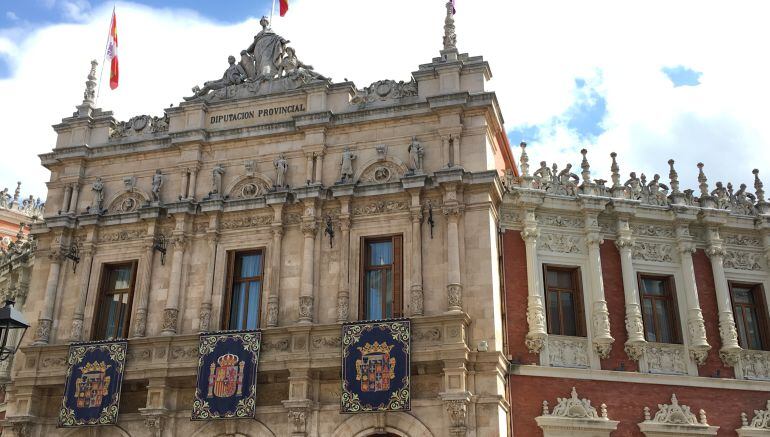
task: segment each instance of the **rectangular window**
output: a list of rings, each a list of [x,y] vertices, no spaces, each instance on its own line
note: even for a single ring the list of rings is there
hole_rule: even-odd
[[[639,275],[639,284],[641,305],[645,335],[645,339],[650,342],[667,343],[681,343],[679,329],[677,329],[677,313],[674,295],[673,278],[668,276]]]
[[[105,264],[102,271],[98,305],[93,338],[97,340],[124,338],[128,337],[132,303],[136,272],[136,261],[118,264]]]
[[[359,312],[364,320],[374,320],[401,317],[402,313],[402,236],[393,236],[362,239],[361,295]]]
[[[263,280],[263,250],[250,250],[239,252],[230,252],[228,262],[228,294],[225,301],[224,309],[223,328],[230,330],[251,330],[259,328],[262,295],[261,295]]]
[[[548,334],[570,336],[585,336],[583,325],[582,294],[580,288],[580,276],[578,268],[544,265],[548,330]]]
[[[740,346],[745,349],[762,350],[768,350],[767,321],[767,315],[764,303],[764,295],[761,284],[740,284],[731,282],[729,285],[733,308],[733,312],[738,334]]]

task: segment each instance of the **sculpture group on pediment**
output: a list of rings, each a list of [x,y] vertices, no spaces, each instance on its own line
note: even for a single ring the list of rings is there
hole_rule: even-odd
[[[9,194],[9,190],[7,187],[0,191],[0,209],[13,210],[32,218],[33,220],[42,217],[45,205],[40,198],[35,198],[32,194],[20,201],[20,191],[21,182],[17,182],[17,186],[13,195]]]
[[[229,65],[220,79],[205,82],[202,87],[196,85],[192,90],[194,95],[183,98],[188,101],[212,101],[257,95],[290,90],[311,82],[327,82],[331,80],[314,71],[312,66],[304,63],[297,57],[295,49],[288,46],[289,41],[273,31],[267,18],[263,16],[260,22],[262,28],[248,47],[240,52],[240,61],[236,60],[235,56],[228,56]]]
[[[169,116],[165,114],[160,117],[155,116],[141,115],[133,117],[127,121],[118,122],[114,124],[110,130],[109,138],[114,139],[149,133],[155,133],[168,131],[169,125]]]
[[[351,104],[360,104],[371,103],[376,101],[380,101],[404,98],[418,95],[418,88],[417,83],[413,78],[409,82],[388,80],[381,80],[374,82],[361,90],[356,90],[355,94],[351,100]]]

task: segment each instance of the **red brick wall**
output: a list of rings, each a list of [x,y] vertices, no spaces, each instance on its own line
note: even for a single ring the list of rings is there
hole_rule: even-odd
[[[506,325],[508,332],[508,352],[515,362],[530,364],[539,362],[537,355],[529,353],[524,342],[528,331],[526,316],[528,289],[525,245],[519,231],[513,231],[507,230],[503,236],[504,278],[506,289],[506,312],[507,318]]]
[[[719,350],[721,347],[721,340],[719,335],[718,320],[718,312],[715,287],[710,260],[703,250],[698,249],[693,255],[693,260],[696,282],[698,289],[698,295],[704,319],[708,343],[711,347],[705,365],[699,367],[699,376],[715,376],[717,371],[719,371],[719,376],[730,378],[734,377],[734,370],[730,367],[725,367],[719,357]]]
[[[601,361],[602,370],[620,370],[621,361],[624,369],[628,371],[638,371],[637,363],[629,359],[624,351],[624,345],[627,339],[627,335],[625,327],[625,302],[621,263],[619,251],[612,240],[605,240],[600,249],[603,280],[607,305],[609,313],[611,334],[615,340],[609,358]]]
[[[649,406],[654,416],[658,404],[670,403],[671,393],[676,394],[680,404],[688,405],[697,416],[699,409],[705,409],[709,425],[720,426],[718,436],[737,436],[735,430],[741,426],[740,416],[741,412],[746,412],[751,420],[754,409],[764,409],[770,394],[763,392],[631,383],[527,376],[512,376],[510,380],[514,437],[535,437],[544,435],[533,419],[542,413],[542,401],[547,400],[551,409],[555,406],[557,397],[569,397],[572,386],[576,387],[579,397],[589,399],[597,410],[603,402],[607,405],[609,419],[621,421],[616,431],[612,433],[613,437],[643,436],[636,424],[643,421],[643,407]]]

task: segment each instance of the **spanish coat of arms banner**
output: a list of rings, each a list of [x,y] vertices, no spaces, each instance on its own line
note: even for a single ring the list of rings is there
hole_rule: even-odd
[[[257,374],[261,335],[260,331],[225,331],[216,333],[204,333],[200,335],[198,372],[196,390],[192,410],[192,420],[228,419],[233,418],[254,418],[256,411],[256,398]]]
[[[405,319],[347,323],[342,326],[342,379],[341,412],[346,413],[388,411],[409,411],[411,407],[410,381],[411,345],[410,321]]]
[[[118,419],[120,396],[125,364],[127,343],[124,339],[117,341],[105,341],[71,344],[67,359],[68,367],[66,375],[65,390],[58,418],[58,427],[78,427],[116,424]]]

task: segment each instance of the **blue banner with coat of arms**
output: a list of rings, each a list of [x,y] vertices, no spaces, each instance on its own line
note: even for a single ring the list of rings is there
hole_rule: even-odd
[[[411,336],[410,321],[406,319],[345,323],[342,328],[342,375],[341,413],[399,411],[409,411],[411,407],[410,376],[411,352]]]
[[[200,335],[197,385],[192,410],[192,420],[255,418],[256,411],[256,397],[257,373],[261,336],[260,331],[226,331],[214,333],[204,333]]]
[[[65,390],[58,418],[58,426],[63,428],[89,426],[108,425],[117,424],[121,389],[125,366],[127,343],[124,339],[117,341],[103,341],[71,344],[67,359],[68,367],[66,375]]]

